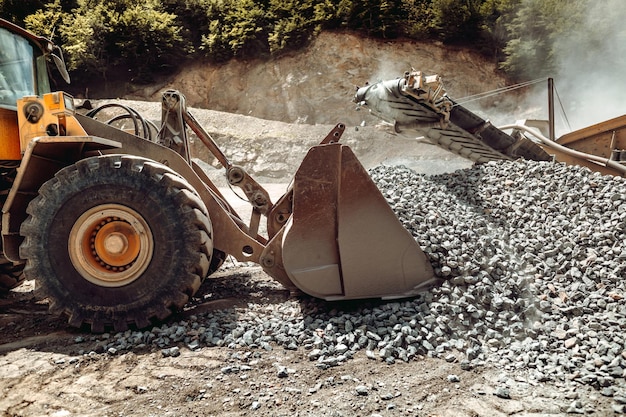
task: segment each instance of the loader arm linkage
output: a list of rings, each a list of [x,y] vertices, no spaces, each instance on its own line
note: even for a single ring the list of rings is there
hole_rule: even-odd
[[[247,173],[244,168],[231,163],[213,139],[201,126],[186,108],[184,96],[175,90],[164,92],[161,134],[158,139],[161,144],[185,150],[189,148],[175,143],[188,140],[184,134],[186,125],[192,130],[226,170],[227,183],[242,189],[253,209],[249,227],[245,231],[248,236],[265,246],[259,257],[250,258],[260,264],[268,274],[290,289],[297,288],[308,294],[327,299],[382,297],[402,297],[416,294],[433,281],[434,275],[431,266],[412,236],[403,228],[366,171],[348,147],[337,143],[346,127],[342,124],[337,124],[319,144],[310,149],[287,192],[273,205],[267,191]],[[258,234],[261,214],[267,219],[267,240]],[[215,192],[215,187],[204,177],[204,182]],[[215,248],[221,250],[217,231]],[[231,216],[239,220],[238,215],[233,212]],[[228,240],[235,239],[230,233]]]

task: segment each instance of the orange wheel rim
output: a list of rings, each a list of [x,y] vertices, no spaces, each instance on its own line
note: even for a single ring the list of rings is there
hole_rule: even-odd
[[[140,240],[131,225],[117,218],[115,218],[95,232],[93,236],[93,248],[98,257],[107,265],[119,268],[125,268],[131,265],[138,256],[140,249]]]
[[[120,204],[106,204],[89,210],[79,217],[71,231],[68,246],[70,258],[77,271],[87,280],[100,286],[113,287],[126,285],[137,279],[146,269],[151,261],[154,248],[154,242],[149,226],[140,214],[134,210]]]

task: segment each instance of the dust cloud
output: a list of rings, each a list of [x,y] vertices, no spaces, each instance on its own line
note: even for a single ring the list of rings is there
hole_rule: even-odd
[[[552,71],[547,68],[535,68],[525,75],[525,80],[537,80],[535,84],[523,91],[524,97],[507,93],[495,103],[467,104],[468,108],[490,119],[497,125],[507,124],[522,119],[548,119],[548,84],[546,76],[553,78],[555,89],[555,127],[557,136],[626,114],[626,0],[580,0],[568,4],[569,11],[549,16],[554,21],[545,26],[560,30],[544,35],[552,47],[552,57],[546,60],[546,65],[552,64]]]
[[[378,64],[369,82],[376,82],[402,76],[399,70],[408,70],[412,66],[428,75],[437,73],[443,77],[444,86],[453,99],[496,126],[507,125],[523,119],[533,119],[548,120],[548,76],[554,80],[555,90],[555,127],[557,136],[626,114],[626,0],[579,0],[551,2],[557,6],[548,12],[541,0],[522,0],[528,4],[532,3],[545,15],[537,15],[536,20],[549,19],[546,23],[539,26],[550,33],[538,34],[529,27],[527,34],[530,38],[539,37],[549,45],[544,51],[551,51],[549,56],[536,61],[541,63],[531,67],[524,76],[524,82],[536,81],[536,83],[518,90],[491,94],[485,90],[485,96],[474,99],[470,96],[463,97],[450,87],[459,69],[451,68],[447,71],[433,63],[411,63],[406,57],[394,56],[376,60]]]
[[[573,130],[626,114],[626,3],[622,0],[586,0],[581,25],[571,25],[569,31],[555,40],[557,71],[554,77],[556,87]]]

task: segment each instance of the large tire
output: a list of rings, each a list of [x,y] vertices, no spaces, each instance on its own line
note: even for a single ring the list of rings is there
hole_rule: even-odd
[[[187,181],[164,165],[136,156],[109,155],[89,158],[61,170],[40,188],[39,194],[27,207],[28,219],[21,225],[21,234],[26,238],[20,248],[20,256],[27,261],[24,273],[28,279],[38,279],[43,294],[49,299],[51,313],[67,316],[69,324],[75,327],[90,325],[93,332],[101,332],[111,327],[121,332],[132,325],[142,329],[156,320],[162,320],[184,305],[200,286],[208,271],[213,250],[211,225],[205,205]]]

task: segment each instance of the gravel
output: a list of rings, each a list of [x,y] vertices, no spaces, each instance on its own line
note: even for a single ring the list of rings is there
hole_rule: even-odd
[[[192,350],[210,346],[248,349],[245,355],[258,354],[275,349],[304,350],[312,365],[322,369],[339,366],[361,352],[370,360],[389,364],[429,356],[460,363],[461,369],[469,370],[486,365],[502,369],[503,373],[526,372],[529,381],[591,385],[602,395],[614,398],[614,411],[623,412],[626,401],[626,290],[623,278],[626,274],[626,179],[600,175],[582,167],[531,161],[510,162],[493,162],[448,174],[427,176],[403,167],[378,166],[369,172],[405,227],[411,232],[428,256],[438,276],[446,278],[443,284],[415,298],[391,302],[359,302],[327,303],[307,297],[276,303],[249,303],[247,307],[215,311],[146,330],[99,336],[103,352],[120,352],[142,347],[160,349],[165,357],[179,355],[179,345]],[[247,285],[251,291],[280,290],[280,285],[273,282],[233,282],[232,287],[212,288],[213,294],[240,290]],[[504,385],[494,395],[508,399],[509,391]],[[584,412],[577,399],[571,405],[571,413]],[[240,372],[235,364],[222,368],[223,373]],[[291,370],[279,366],[276,371],[279,377],[287,376]],[[368,388],[360,385],[355,394],[367,396]],[[448,379],[453,383],[464,376],[451,375]]]

